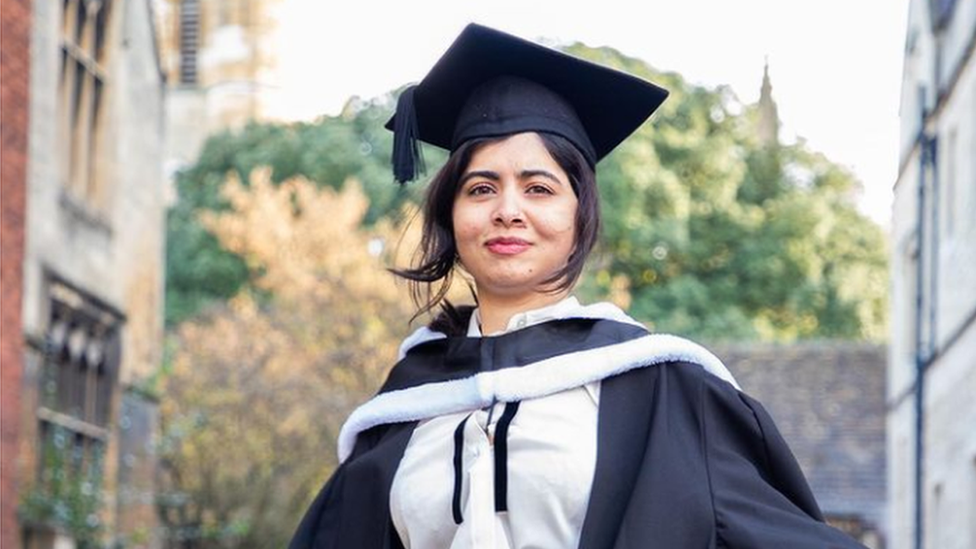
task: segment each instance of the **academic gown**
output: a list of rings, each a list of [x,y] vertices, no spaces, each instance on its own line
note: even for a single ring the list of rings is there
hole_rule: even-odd
[[[340,465],[315,499],[299,526],[288,549],[395,549],[403,547],[390,518],[389,491],[400,460],[418,420],[504,402],[537,398],[601,379],[596,466],[579,545],[580,549],[693,548],[778,548],[811,549],[864,547],[826,523],[795,459],[766,411],[758,402],[741,392],[716,358],[696,344],[672,336],[650,335],[642,326],[610,319],[577,318],[552,321],[495,337],[476,338],[458,337],[434,339],[413,347],[393,369],[379,394],[353,413],[340,434]]]

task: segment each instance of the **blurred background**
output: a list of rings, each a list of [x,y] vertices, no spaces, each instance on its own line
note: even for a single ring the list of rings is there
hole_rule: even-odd
[[[611,300],[653,329],[702,340],[726,362],[744,389],[766,405],[791,445],[829,521],[873,548],[976,548],[976,48],[976,0],[888,0],[797,2],[692,0],[637,8],[627,2],[318,2],[302,0],[5,0],[2,9],[2,391],[2,545],[7,548],[284,548],[306,507],[336,466],[335,439],[344,417],[377,388],[395,360],[399,341],[418,326],[408,294],[384,269],[409,263],[419,237],[416,209],[426,181],[400,189],[388,168],[392,138],[383,128],[401,88],[420,79],[468,22],[486,24],[649,79],[672,91],[666,105],[598,167],[605,232],[576,293],[585,301]],[[429,178],[446,157],[442,150],[425,149]],[[451,294],[460,302],[472,299],[463,286]]]

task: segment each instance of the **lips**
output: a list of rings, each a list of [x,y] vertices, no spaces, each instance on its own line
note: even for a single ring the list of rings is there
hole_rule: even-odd
[[[531,246],[529,242],[519,238],[509,237],[501,237],[488,240],[485,245],[492,253],[503,255],[514,255],[523,252]]]

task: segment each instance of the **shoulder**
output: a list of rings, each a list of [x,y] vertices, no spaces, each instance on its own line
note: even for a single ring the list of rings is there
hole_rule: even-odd
[[[690,429],[703,434],[707,424],[713,421],[715,415],[733,413],[741,418],[751,415],[743,400],[744,396],[732,378],[714,372],[715,368],[708,368],[699,360],[668,359],[645,367],[635,368],[603,380],[601,390],[601,404],[604,397],[631,402],[638,415],[648,414],[652,416],[667,417],[669,422],[676,422]]]
[[[626,369],[618,375],[604,379],[602,391],[610,398],[631,402],[637,415],[645,413],[669,418],[703,435],[707,424],[718,414],[734,413],[739,419],[752,416],[746,398],[732,375],[719,358],[700,345],[680,337],[658,334],[647,336],[635,342],[638,346],[630,351],[634,354],[633,362],[641,366]]]
[[[402,360],[410,349],[426,342],[439,339],[444,339],[448,337],[445,333],[434,330],[426,326],[416,330],[402,341],[399,347],[398,356],[398,360]]]
[[[678,336],[667,334],[650,334],[633,342],[640,359],[646,366],[659,365],[667,366],[676,373],[686,376],[698,377],[718,386],[739,390],[739,386],[732,374],[720,359],[705,347],[691,340]]]
[[[660,333],[648,333],[642,337],[622,343],[623,347],[611,351],[615,353],[622,352],[631,354],[635,365],[644,366],[667,364],[671,363],[692,365],[691,372],[695,370],[693,365],[697,365],[706,373],[738,389],[738,384],[720,359],[705,347],[689,339],[675,335]],[[614,304],[602,302],[580,306],[571,313],[573,317],[607,320],[626,325],[636,326],[646,330],[643,324],[626,313]]]

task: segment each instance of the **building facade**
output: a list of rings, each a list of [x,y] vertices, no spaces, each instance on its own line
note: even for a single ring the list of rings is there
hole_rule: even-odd
[[[270,101],[275,94],[277,60],[275,48],[277,9],[282,0],[156,0],[162,68],[170,84],[167,100],[167,160],[171,171],[194,162],[206,138],[222,130],[239,129],[249,122],[268,119]]]
[[[23,548],[34,549],[104,546],[134,548],[159,546],[155,508],[154,472],[158,424],[152,383],[162,361],[165,211],[163,166],[164,124],[164,80],[158,57],[150,0],[61,0],[34,2],[30,33],[31,60],[21,327],[23,363],[17,460],[19,530]]]
[[[891,329],[888,376],[888,437],[891,544],[892,549],[968,549],[976,545],[976,416],[976,178],[976,0],[910,0],[901,97],[900,168],[894,191],[892,222]]]

